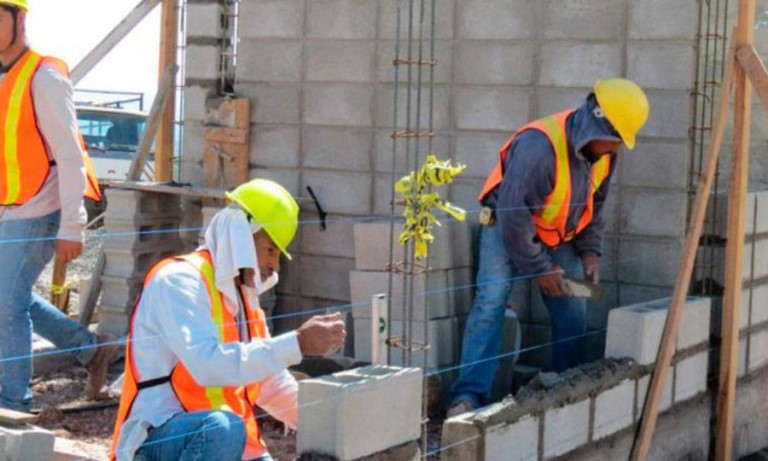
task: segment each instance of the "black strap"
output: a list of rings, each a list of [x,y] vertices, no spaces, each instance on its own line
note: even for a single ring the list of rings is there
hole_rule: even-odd
[[[137,389],[140,390],[161,385],[171,381],[171,375],[167,376],[153,379],[137,383]]]

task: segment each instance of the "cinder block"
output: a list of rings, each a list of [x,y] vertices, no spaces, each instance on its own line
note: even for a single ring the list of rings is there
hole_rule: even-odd
[[[399,87],[397,105],[398,110],[397,117],[398,129],[402,129],[408,118],[409,100],[411,109],[410,120],[412,128],[417,124],[416,115],[417,100],[421,105],[419,126],[426,130],[430,125],[430,119],[432,128],[438,131],[449,131],[452,126],[450,105],[453,94],[450,87],[443,85],[433,85],[431,91],[433,95],[432,100],[432,111],[429,110],[429,99],[423,96],[419,99],[417,89],[413,88],[409,92],[407,88]],[[374,121],[376,127],[387,127],[392,126],[395,113],[393,100],[395,95],[394,85],[380,85],[376,92],[376,113]],[[402,138],[399,143],[402,153],[405,146]],[[407,170],[412,170],[413,165],[406,165]],[[426,140],[422,145],[426,146]]]
[[[689,147],[687,141],[668,142],[653,140],[645,140],[636,145],[633,155],[623,157],[618,165],[622,173],[621,178],[622,186],[660,187],[679,190],[687,187],[688,160],[684,154],[689,152]],[[655,168],[654,165],[664,165],[664,168]],[[613,189],[610,196],[613,197]]]
[[[494,167],[498,161],[498,151],[500,147],[509,137],[509,133],[468,133],[458,132],[455,138],[454,157],[458,163],[466,164],[467,168],[461,174],[462,177],[472,177],[485,178]],[[478,189],[475,195],[479,193]]]
[[[465,413],[465,414],[444,420],[441,439],[441,460],[450,461],[472,461],[484,459],[484,428],[479,425],[475,424],[472,418],[473,413]]]
[[[628,30],[630,39],[671,39],[692,40],[695,34],[698,15],[696,3],[671,0],[635,0],[629,4],[629,17]]]
[[[752,373],[768,364],[768,330],[762,330],[762,331],[751,333],[749,340],[749,354],[748,373],[752,374]]]
[[[362,2],[354,0],[320,0],[308,4],[306,29],[308,38],[376,39],[377,11],[377,2]]]
[[[635,81],[644,88],[665,89],[688,89],[691,85],[692,70],[695,56],[693,47],[693,43],[672,43],[651,41],[653,42],[631,42],[627,44],[627,76]]]
[[[708,362],[709,355],[708,351],[704,351],[681,361],[676,365],[675,383],[675,392],[674,399],[676,404],[684,401],[698,394],[707,390],[707,384]]]
[[[302,179],[302,186],[310,185],[326,212],[333,213],[356,215],[369,215],[371,205],[370,198],[372,179],[369,174],[354,172],[309,170],[304,172]]]
[[[391,40],[395,39],[398,31],[396,25],[396,19],[398,16],[398,8],[400,13],[401,24],[399,32],[401,40],[407,37],[408,19],[408,8],[404,8],[400,5],[396,3],[386,1],[379,3],[379,27],[378,38],[383,39]],[[436,39],[454,39],[454,14],[455,10],[454,6],[459,0],[441,0],[441,2],[436,4],[434,11],[434,28],[426,27],[424,30],[434,34]],[[433,11],[429,3],[425,3],[424,15],[430,19],[430,23],[433,16]],[[420,14],[414,14],[412,23],[414,31],[419,30]],[[447,62],[439,60],[440,66]],[[394,52],[387,55],[394,56]]]
[[[533,84],[533,66],[523,66],[509,65],[513,63],[534,62],[534,48],[533,43],[470,41],[458,41],[455,59],[455,82],[463,84],[488,85],[517,85],[524,86]]]
[[[746,196],[744,223],[745,236],[751,236],[768,230],[764,220],[768,218],[768,198],[762,192],[749,192]],[[715,228],[714,232],[720,237],[727,238],[728,214],[728,196],[717,196],[717,202],[709,199],[707,215],[709,219],[713,220],[715,224]],[[750,252],[747,252],[745,244],[745,258],[748,264]],[[757,229],[756,222],[759,223],[759,230]],[[745,270],[748,266],[749,265],[745,265]],[[763,197],[762,200],[758,197]]]
[[[688,196],[685,190],[672,191],[649,188],[622,187],[621,199],[622,203],[620,210],[620,231],[625,234],[648,236],[657,236],[679,238],[684,237],[686,212],[688,200]],[[674,261],[678,266],[680,261]],[[653,215],[653,219],[647,218]],[[662,202],[664,206],[659,206]]]
[[[105,258],[105,267],[103,275],[116,277],[127,278],[143,277],[148,270],[156,263],[165,258],[177,255],[177,250],[169,250],[160,245],[150,248],[146,248],[140,251],[111,249],[104,252]]]
[[[303,167],[370,172],[373,138],[370,130],[338,128],[313,127],[303,130]]]
[[[349,296],[349,273],[353,268],[354,260],[346,258],[337,258],[325,256],[316,256],[302,255],[299,269],[299,291],[302,296],[342,301],[347,301]]]
[[[253,124],[298,124],[300,117],[300,90],[298,85],[292,84],[273,85],[248,83],[238,81],[236,85],[237,92],[243,96],[251,99],[251,120]],[[255,136],[254,142],[258,143],[258,136]],[[244,49],[239,51],[246,52]]]
[[[5,454],[7,461],[49,461],[53,455],[55,436],[52,432],[36,426],[28,425],[18,427],[0,427],[0,434],[3,434],[5,438]]]
[[[690,91],[686,90],[650,90],[646,92],[649,100],[650,107],[653,107],[653,116],[649,117],[648,121],[644,127],[641,134],[645,138],[671,138],[683,140],[687,140],[690,126]]]
[[[205,109],[207,100],[215,94],[213,86],[187,85],[184,88],[184,110],[185,132],[186,139],[186,132],[189,126],[194,124],[190,122],[200,122],[205,119],[206,109]],[[190,147],[190,143],[184,142],[184,153],[187,157],[187,147]]]
[[[421,427],[422,370],[415,368],[402,369],[384,366],[371,366],[343,372],[321,378],[301,381],[299,385],[299,425],[297,439],[297,454],[320,453],[338,458],[343,461],[355,459],[418,439]]]
[[[595,78],[604,76],[621,75],[622,51],[622,43],[575,43],[571,41],[556,41],[543,44],[540,55],[541,68],[538,83],[545,86],[583,87],[589,88],[594,84]]]
[[[593,428],[593,440],[597,440],[615,433],[627,427],[633,423],[635,389],[636,385],[635,381],[627,379],[623,381],[613,388],[603,392],[595,397],[595,408]]]
[[[671,298],[664,298],[656,301],[628,306],[611,310],[609,314],[606,347],[606,357],[628,357],[634,359],[638,364],[645,365],[655,363],[667,315],[671,302]],[[688,298],[683,307],[683,312],[677,345],[678,351],[706,342],[709,336],[710,304],[709,298]]]
[[[219,65],[221,54],[220,48],[216,46],[192,45],[188,45],[186,51],[186,59],[185,76],[188,81],[216,81],[220,76],[220,72]]]
[[[618,260],[622,262],[618,268],[619,281],[631,284],[648,285],[660,287],[673,287],[678,272],[682,255],[683,239],[663,238],[650,239],[646,238],[622,238],[618,254]],[[662,254],[666,257],[658,258]],[[622,303],[626,302],[620,299]]]
[[[187,37],[221,38],[223,34],[223,30],[222,23],[224,11],[222,5],[215,3],[191,3],[186,6],[186,27]]]
[[[138,277],[128,279],[119,277],[101,276],[102,288],[100,303],[106,305],[125,308],[124,311],[133,307],[138,296],[141,292],[144,278]]]
[[[269,1],[245,1],[240,5],[238,26],[241,40],[247,38],[301,38],[303,34],[304,12],[304,0],[282,0],[277,2]]]
[[[582,39],[591,40],[614,40],[619,41],[624,39],[624,8],[618,8],[612,3],[605,1],[574,1],[564,2],[557,0],[547,0],[538,2],[543,5],[542,18],[546,18],[540,25],[544,39],[564,39],[573,41]],[[601,18],[601,27],[594,27],[594,18]]]
[[[740,379],[746,376],[748,369],[747,359],[748,351],[748,344],[746,338],[740,338],[739,345],[739,350],[738,359],[739,361],[737,371],[737,378]]]
[[[674,367],[670,365],[666,378],[659,405],[659,412],[665,411],[672,407],[673,397]],[[650,375],[646,375],[637,381],[637,395],[635,421],[639,421],[641,419],[643,412],[646,398],[648,394],[650,382]]]
[[[485,438],[485,460],[530,461],[536,461],[538,457],[539,424],[540,418],[532,415],[526,415],[515,423],[496,426],[486,429]]]
[[[376,46],[374,42],[330,40],[308,43],[305,50],[306,56],[305,77],[306,81],[315,82],[369,82],[373,80],[374,60]]]
[[[258,126],[252,128],[253,136],[251,142],[250,158],[252,163],[260,167],[270,167],[293,168],[299,166],[300,146],[301,136],[298,128],[289,126]]]
[[[103,240],[103,251],[120,250],[131,250],[138,252],[154,248],[160,245],[167,249],[181,249],[181,243],[179,229],[179,217],[170,217],[159,216],[142,220],[143,222],[117,220],[106,218],[105,223],[106,233]]]
[[[379,40],[376,67],[376,78],[379,83],[390,83],[394,82],[396,75],[399,81],[405,83],[409,79],[404,66],[396,68],[393,63],[393,59],[396,55],[395,40]],[[436,38],[434,45],[434,58],[438,63],[434,68],[434,84],[449,84],[452,80],[453,67],[452,63],[454,58],[453,47],[453,41],[449,39],[442,39]],[[388,24],[387,30],[380,31],[384,34],[394,35],[395,24]],[[444,11],[443,5],[454,1],[450,0],[440,4],[437,11]],[[382,9],[388,8],[383,5],[395,5],[390,3],[380,3]],[[392,16],[381,17],[391,23]],[[401,47],[401,55],[407,56]],[[432,57],[430,50],[429,59]]]
[[[532,38],[537,30],[535,16],[537,6],[534,2],[520,1],[494,0],[458,0],[457,38],[466,39],[523,39]]]
[[[589,433],[590,399],[559,408],[547,410],[544,417],[544,438],[543,443],[544,447],[543,454],[546,459],[562,455],[588,442]]]
[[[531,94],[528,90],[491,87],[468,87],[454,90],[454,110],[456,121],[456,128],[460,130],[495,130],[507,133],[526,124],[529,120]]]
[[[326,216],[326,227],[324,231],[321,226],[318,215],[315,211],[301,212],[300,217],[302,221],[300,247],[302,254],[350,258],[354,259],[354,246],[349,243],[353,241],[353,225],[348,216],[330,215]]]
[[[751,325],[758,325],[767,321],[768,321],[768,284],[762,284],[750,287],[751,295],[750,302],[751,306],[750,321]]]
[[[302,64],[302,43],[298,40],[267,40],[260,38],[248,38],[240,40],[236,70],[237,80],[241,82],[278,82],[291,83],[300,81]]]
[[[115,188],[111,187],[106,190],[106,196],[107,200],[110,205],[108,213],[106,217],[115,220],[133,220],[137,218],[141,219],[147,216],[180,215],[180,199],[178,195]]]
[[[360,127],[369,127],[373,125],[372,115],[374,96],[373,87],[367,84],[319,84],[305,85],[304,92],[304,116],[306,124],[315,125],[322,125]]]

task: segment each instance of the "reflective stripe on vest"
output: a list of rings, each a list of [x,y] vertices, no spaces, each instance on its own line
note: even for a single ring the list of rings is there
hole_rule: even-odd
[[[591,186],[583,212],[575,229],[567,231],[567,221],[571,200],[571,183],[567,136],[565,127],[567,119],[574,110],[568,110],[530,123],[513,134],[500,148],[498,162],[487,179],[478,199],[482,202],[502,181],[505,158],[514,140],[522,133],[528,130],[535,129],[545,134],[551,143],[555,157],[555,179],[553,189],[547,197],[543,206],[533,216],[537,236],[542,243],[551,248],[570,240],[592,222],[594,206],[594,195],[610,173],[610,157],[602,156],[597,162],[593,163],[590,172]]]
[[[207,410],[229,411],[241,417],[245,425],[246,433],[246,450],[250,453],[263,453],[265,449],[259,434],[258,426],[252,410],[252,403],[259,394],[259,383],[243,387],[208,387],[200,386],[181,362],[174,367],[171,376],[165,379],[154,380],[160,385],[169,381],[184,410],[188,412]],[[193,265],[200,273],[206,287],[211,304],[211,316],[221,343],[240,341],[240,335],[237,320],[225,307],[222,295],[215,287],[214,269],[212,265],[209,252],[202,251],[176,258],[170,258],[160,262],[151,269],[145,278],[145,287],[161,268],[172,262],[183,260]],[[126,367],[124,385],[117,417],[110,456],[110,460],[114,460],[122,426],[129,414],[142,382],[136,370],[132,352],[133,338],[133,319],[132,317],[126,351]],[[267,338],[266,320],[262,311],[252,309],[247,297],[243,295],[245,316],[250,337],[242,340],[247,341],[253,338]]]
[[[51,164],[44,140],[37,126],[32,91],[32,82],[37,71],[42,66],[51,66],[63,75],[69,76],[66,64],[56,58],[44,57],[32,51],[27,51],[13,66],[0,84],[0,171],[0,205],[22,205],[35,196],[43,186],[48,176]],[[87,178],[85,196],[96,200],[100,200],[100,191],[81,135],[80,138]]]

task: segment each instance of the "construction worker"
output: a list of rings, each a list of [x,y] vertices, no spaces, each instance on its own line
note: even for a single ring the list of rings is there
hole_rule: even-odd
[[[67,66],[58,59],[42,56],[28,48],[25,33],[28,0],[0,0],[0,262],[0,351],[3,369],[0,393],[0,407],[23,411],[29,410],[31,403],[30,381],[32,374],[32,330],[49,340],[59,348],[73,352],[90,373],[86,393],[89,398],[97,397],[106,378],[106,367],[117,345],[98,346],[107,337],[98,337],[69,318],[41,297],[33,293],[33,286],[54,253],[58,262],[66,265],[82,252],[82,232],[87,218],[82,195],[98,200],[100,195],[78,128]]]
[[[477,291],[464,334],[460,373],[452,388],[452,399],[449,416],[466,412],[487,403],[497,369],[506,305],[515,279],[531,278],[536,281],[552,321],[553,369],[558,372],[579,364],[582,353],[581,337],[586,333],[586,299],[568,296],[563,275],[599,283],[603,236],[605,227],[604,204],[620,147],[634,148],[637,133],[648,119],[649,105],[643,90],[634,82],[620,78],[597,80],[593,90],[580,107],[537,120],[518,130],[500,149],[498,162],[487,180],[479,198],[482,204]]]
[[[295,331],[271,338],[257,297],[277,283],[280,253],[291,259],[287,249],[297,230],[298,206],[290,193],[277,183],[262,179],[255,179],[236,188],[228,197],[232,203],[215,215],[206,231],[204,245],[192,254],[162,261],[153,267],[145,277],[144,288],[131,320],[127,347],[125,376],[111,452],[111,460],[154,460],[191,459],[229,461],[242,460],[271,460],[261,439],[252,406],[256,404],[295,430],[297,421],[297,383],[286,368],[300,362],[303,356],[318,356],[339,350],[347,333],[339,313],[313,317]]]

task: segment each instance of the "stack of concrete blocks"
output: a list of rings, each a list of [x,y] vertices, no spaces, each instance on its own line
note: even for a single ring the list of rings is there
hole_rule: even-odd
[[[394,261],[403,261],[403,248],[397,241],[401,228],[395,224],[393,233],[389,222],[359,223],[354,224],[355,270],[349,272],[356,359],[370,360],[372,339],[371,318],[371,299],[374,294],[388,293],[390,275],[392,279],[392,294],[390,300],[390,336],[404,338],[408,316],[403,310],[408,301],[406,297],[408,280],[412,280],[412,336],[414,343],[424,344],[425,340],[424,331],[428,329],[429,348],[426,355],[419,352],[413,354],[413,365],[428,369],[452,365],[458,360],[460,336],[470,306],[472,290],[470,234],[468,224],[444,219],[443,226],[434,229],[435,240],[429,249],[428,270],[414,276],[388,272],[387,268],[390,262],[390,242],[394,247]],[[402,365],[402,349],[389,348],[391,364]]]
[[[127,332],[128,323],[137,297],[140,293],[146,272],[157,262],[166,257],[181,254],[182,244],[178,231],[181,218],[180,199],[178,195],[132,190],[109,188],[107,192],[108,207],[104,222],[106,232],[103,243],[105,266],[101,279],[102,285],[102,292],[99,305],[100,319],[99,331],[121,336]]]
[[[47,430],[36,426],[28,425],[21,425],[17,426],[0,426],[0,460],[5,461],[50,461],[54,456],[54,451],[55,435],[51,432]]]
[[[413,443],[421,436],[422,387],[423,371],[417,368],[400,368],[385,366],[368,366],[313,379],[304,380],[299,383],[299,424],[297,438],[297,454],[304,455],[311,453],[330,456],[341,461],[355,460],[406,444]]]

